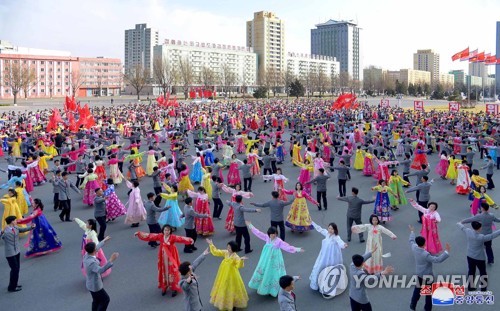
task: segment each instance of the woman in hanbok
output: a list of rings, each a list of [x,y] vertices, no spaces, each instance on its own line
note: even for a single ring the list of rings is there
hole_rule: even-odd
[[[284,145],[282,141],[281,140],[276,143],[276,154],[277,162],[278,164],[282,164],[284,162],[285,156]]]
[[[38,164],[38,160],[34,154],[33,159],[34,160],[24,162],[23,160],[21,163],[24,166],[25,163],[27,170],[30,175],[32,181],[34,186],[37,186],[46,182],[46,178],[44,174],[40,169]]]
[[[326,169],[324,168],[330,165],[321,158],[319,153],[316,153],[316,156],[313,161],[314,174],[314,178],[320,175],[319,169],[321,168]]]
[[[292,154],[292,161],[296,166],[297,164],[295,163],[302,163],[302,157],[300,153],[301,150],[301,146],[299,141],[297,141],[297,143],[293,145]]]
[[[387,186],[385,180],[379,180],[378,185],[371,188],[372,191],[376,191],[377,193],[374,208],[373,214],[377,215],[384,225],[386,221],[391,221],[392,219],[390,212],[390,206],[391,206],[389,197],[389,193],[393,195],[396,198],[398,198],[398,194],[391,189],[391,188]]]
[[[184,223],[185,219],[181,210],[178,203],[178,192],[177,194],[178,189],[176,185],[174,185],[171,187],[164,183],[163,182],[163,186],[167,193],[160,193],[161,197],[166,200],[164,207],[169,206],[171,207],[169,209],[161,213],[158,219],[158,222],[161,226],[168,225],[173,228],[177,228],[181,227]]]
[[[202,152],[204,160],[204,164],[205,166],[209,166],[213,164],[214,162],[214,156],[213,151],[215,148],[216,147],[212,147],[210,143],[206,146],[209,147]]]
[[[456,180],[458,176],[458,165],[462,163],[462,160],[458,159],[455,159],[455,155],[450,155],[448,158],[449,163],[448,168],[446,174],[446,178],[449,179],[450,179],[450,184],[454,185],[455,183],[456,185]]]
[[[193,167],[189,176],[190,179],[192,183],[200,183],[202,180],[203,176],[203,172],[201,162],[201,158],[200,153],[196,153],[196,157],[192,156],[193,161],[192,166]]]
[[[394,210],[398,210],[400,205],[406,205],[408,202],[405,193],[402,188],[411,184],[407,182],[399,175],[397,170],[392,170],[391,175],[389,179],[389,186],[392,191],[393,192],[389,192],[389,197],[391,208]],[[392,194],[396,194],[396,196]]]
[[[469,166],[463,163],[462,163],[457,166],[457,178],[456,187],[455,189],[457,194],[465,195],[469,193],[470,186],[471,182],[470,181],[469,170]]]
[[[148,154],[147,158],[146,173],[149,177],[150,176],[153,174],[153,168],[158,165],[157,164],[155,157],[155,156],[158,152],[154,150],[153,151],[153,146],[149,146],[149,149],[147,153]]]
[[[21,157],[21,152],[20,147],[21,143],[20,138],[13,140],[12,142],[8,142],[8,145],[10,145],[13,157]]]
[[[268,175],[263,175],[264,180],[272,180],[274,183],[274,191],[277,191],[279,194],[279,200],[286,202],[287,201],[287,197],[283,190],[284,188],[284,183],[288,182],[288,178],[285,177],[282,173],[282,172],[281,168],[278,168],[276,174]]]
[[[227,176],[227,182],[229,186],[234,186],[238,184],[241,184],[241,179],[238,167],[244,164],[241,160],[237,159],[237,158],[236,154],[233,154],[231,160],[229,167],[229,170]]]
[[[248,162],[248,164],[252,165],[251,170],[250,169],[252,176],[259,175],[260,173],[260,169],[259,160],[262,159],[258,156],[258,152],[257,148],[253,148],[250,153],[247,154]]]
[[[97,178],[99,186],[103,191],[106,190],[107,186],[107,179],[106,170],[104,164],[105,164],[103,160],[102,160],[100,156],[96,156],[95,159],[95,167],[94,172],[97,176],[99,178]]]
[[[115,185],[121,184],[124,178],[123,174],[122,173],[119,169],[118,164],[119,162],[115,154],[113,154],[108,162],[109,168],[109,176],[112,180]]]
[[[160,288],[163,296],[164,296],[169,288],[172,292],[172,297],[176,296],[178,292],[182,292],[179,285],[180,279],[180,275],[179,268],[180,262],[177,248],[175,244],[181,244],[190,245],[194,244],[193,239],[172,234],[173,230],[170,226],[166,225],[162,229],[162,233],[152,233],[136,232],[135,234],[141,241],[155,242],[159,242],[160,244],[158,255],[157,267],[158,269],[158,288]]]
[[[181,166],[179,178],[180,178],[178,185],[178,189],[180,194],[186,195],[187,190],[189,190],[193,191],[194,189],[193,185],[191,183],[189,176],[189,169],[187,165],[183,164]]]
[[[303,163],[294,161],[293,163],[301,168],[300,173],[298,178],[298,182],[305,186],[303,186],[303,191],[309,195],[311,195],[312,191],[312,185],[307,183],[311,180],[311,175],[313,172],[314,168],[307,159]]]
[[[423,213],[422,220],[422,227],[420,233],[421,236],[425,238],[425,248],[431,255],[436,255],[442,251],[443,249],[439,236],[437,224],[441,222],[440,214],[437,211],[439,205],[435,202],[429,202],[427,208],[425,208],[420,205],[414,200],[410,199],[410,203],[414,208]]]
[[[53,155],[47,155],[43,152],[40,152],[39,155],[38,160],[39,158],[38,165],[41,171],[45,174],[48,172],[49,164],[48,166],[47,160],[49,160],[53,158]]]
[[[101,188],[99,183],[98,180],[98,175],[94,173],[93,169],[89,168],[86,173],[87,174],[79,175],[80,178],[84,178],[84,180],[81,186],[80,185],[80,189],[84,189],[83,202],[83,203],[89,205],[87,206],[92,206],[94,203],[95,193],[95,189],[100,188]]]
[[[378,180],[388,180],[390,177],[389,173],[388,166],[393,165],[399,164],[399,162],[397,161],[386,161],[386,157],[380,157],[380,159],[379,160],[376,156],[374,159],[377,164],[377,168],[375,173],[373,177]]]
[[[375,249],[370,258],[364,262],[364,268],[368,274],[373,274],[378,273],[384,270],[383,265],[383,257],[389,257],[392,255],[389,253],[382,255],[383,250],[382,245],[382,233],[388,235],[391,239],[395,240],[397,238],[395,234],[381,225],[379,225],[379,219],[377,215],[371,215],[369,219],[370,224],[365,224],[352,226],[351,229],[352,233],[357,234],[364,232],[367,232],[368,236],[366,244],[365,253],[370,252]]]
[[[85,249],[85,245],[89,242],[93,242],[97,245],[99,243],[97,231],[97,224],[95,219],[89,219],[86,223],[78,218],[74,218],[74,220],[77,224],[84,232],[82,239],[81,254],[82,259],[81,266],[81,270],[84,277],[86,277],[86,270],[83,263],[83,258],[86,253]],[[107,263],[107,260],[103,251],[101,247],[97,252],[96,257],[99,261],[100,267],[104,267]],[[100,275],[104,278],[110,274],[112,269],[110,268]]]
[[[212,186],[211,182],[212,168],[210,167],[205,167],[207,168],[203,169],[202,186],[204,188],[209,199],[210,200],[212,200]]]
[[[298,182],[295,187],[295,191],[289,190],[282,190],[288,195],[294,195],[294,200],[292,204],[285,223],[286,226],[292,229],[292,233],[293,232],[297,231],[301,233],[314,229],[307,205],[306,199],[310,202],[318,206],[319,206],[319,203],[303,190],[302,184]]]
[[[145,220],[147,213],[144,206],[143,200],[142,200],[138,181],[134,181],[132,183],[126,179],[126,186],[130,189],[129,194],[128,207],[125,222],[125,224],[131,224],[131,227],[138,227],[140,222]]]
[[[440,156],[440,160],[438,164],[435,169],[436,174],[438,174],[442,179],[446,179],[447,174],[449,165],[449,162],[446,151],[442,151]]]
[[[161,169],[162,171],[164,170],[166,177],[166,174],[170,174],[170,175],[169,179],[171,183],[177,183],[177,174],[175,168],[175,162],[173,158],[169,158],[167,162],[168,163],[166,167]]]
[[[356,152],[353,166],[355,170],[363,170],[364,166],[364,152],[361,148],[361,146],[358,146]]]
[[[25,257],[30,257],[41,256],[58,250],[62,248],[62,244],[54,230],[43,213],[44,205],[39,198],[34,199],[33,211],[31,215],[23,219],[17,220],[17,224],[26,224],[30,222],[36,225],[35,229],[30,231],[30,235],[25,247],[28,247],[28,251],[25,253]]]
[[[22,215],[24,215],[28,214],[28,209],[31,205],[30,197],[28,193],[25,190],[21,181],[16,181],[15,187],[14,190],[16,191],[17,197],[17,202],[20,209]]]
[[[248,199],[253,197],[254,196],[252,192],[249,192],[241,191],[241,184],[237,184],[234,189],[229,187],[228,186],[223,184],[221,189],[225,192],[231,194],[231,202],[236,202],[236,196],[239,195],[243,197]],[[225,222],[225,228],[228,232],[233,233],[235,232],[234,223],[234,211],[233,207],[229,204],[229,209]]]
[[[420,143],[418,143],[415,151],[415,155],[413,159],[412,163],[410,167],[413,169],[418,170],[422,170],[421,165],[423,164],[428,165],[427,155],[428,150],[424,150],[424,145]]]
[[[0,203],[4,204],[4,210],[1,222],[2,222],[2,231],[4,231],[7,225],[5,219],[9,216],[16,216],[17,219],[22,219],[22,215],[17,202],[17,194],[14,189],[10,188],[4,196],[0,199]],[[19,234],[22,236],[28,235],[28,232],[24,232]],[[23,228],[27,227],[23,224],[20,224],[19,227]]]
[[[140,153],[136,153],[135,150],[131,150],[131,154],[126,157],[125,156],[124,162],[127,162],[128,160],[132,160],[134,165],[135,174],[137,178],[135,178],[139,180],[143,177],[147,175],[141,164],[142,160],[142,155],[146,152]],[[129,171],[128,176],[130,180],[131,175]]]
[[[265,242],[258,263],[248,284],[249,287],[256,290],[259,295],[270,295],[276,298],[280,289],[279,280],[282,276],[286,275],[286,271],[282,251],[283,250],[289,253],[296,253],[305,251],[301,248],[295,247],[290,245],[278,237],[277,231],[276,227],[270,227],[265,234],[257,229],[248,220],[246,224],[257,238]]]
[[[223,145],[223,162],[222,160],[224,166],[229,166],[233,157],[234,153],[233,148],[230,142],[227,142],[226,145]]]
[[[200,214],[211,215],[209,205],[208,196],[204,187],[198,187],[198,192],[190,191],[192,190],[187,190],[188,196],[196,200],[194,211]],[[213,222],[211,217],[205,218],[200,218],[196,217],[195,220],[195,224],[196,230],[198,234],[203,236],[212,235],[214,232],[214,227]]]
[[[318,290],[318,277],[323,269],[330,266],[334,266],[339,264],[343,264],[342,249],[345,249],[348,245],[339,237],[337,225],[334,223],[330,223],[327,230],[321,227],[314,222],[311,223],[319,233],[324,236],[321,247],[320,252],[316,260],[309,278],[310,282],[310,288],[314,290]]]
[[[477,169],[473,169],[470,177],[471,181],[470,188],[474,190],[479,188],[481,186],[486,186],[488,183],[487,179],[479,175],[479,171]],[[469,199],[471,202],[474,198],[475,197],[471,194],[473,193],[469,193]]]
[[[110,178],[106,181],[108,185],[106,191],[105,189],[104,194],[106,201],[106,211],[107,211],[106,215],[107,221],[113,221],[117,218],[126,214],[127,211],[124,205],[117,196],[115,190],[114,180]]]
[[[226,250],[218,250],[213,244],[212,240],[207,239],[210,249],[211,255],[218,257],[224,257],[221,263],[212,288],[210,296],[210,303],[216,308],[220,310],[234,310],[235,308],[239,308],[243,309],[247,307],[249,298],[243,281],[238,270],[244,267],[244,261],[248,257],[239,257],[236,252],[238,247],[235,241],[230,241],[227,245]]]
[[[364,156],[364,160],[363,175],[366,176],[372,176],[375,172],[373,157],[375,157],[367,150],[366,149]]]
[[[471,195],[473,196],[473,200],[470,206],[470,210],[472,215],[474,216],[479,212],[481,211],[481,203],[485,202],[489,205],[494,208],[498,208],[498,207],[488,194],[486,193],[487,191],[485,186],[480,186],[476,189],[478,190],[470,189],[470,190]]]

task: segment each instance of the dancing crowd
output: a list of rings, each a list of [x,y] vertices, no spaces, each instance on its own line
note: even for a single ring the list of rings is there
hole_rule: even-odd
[[[354,232],[366,246],[365,254],[354,255],[349,262],[349,294],[351,310],[372,310],[364,286],[356,287],[352,278],[370,275],[381,277],[394,271],[393,267],[384,265],[383,235],[396,239],[396,235],[387,228],[402,206],[412,206],[416,211],[416,219],[421,227],[419,237],[411,224],[409,239],[419,280],[410,302],[410,309],[415,310],[426,275],[432,274],[432,264],[448,259],[450,246],[440,240],[439,225],[442,221],[438,211],[440,203],[430,200],[435,178],[449,180],[457,195],[466,196],[471,216],[457,224],[467,240],[468,275],[474,276],[477,268],[485,281],[477,285],[482,292],[487,290],[486,264],[495,263],[491,240],[500,235],[500,230],[494,231],[493,222],[500,222],[490,210],[499,208],[490,195],[495,188],[493,177],[495,169],[500,169],[500,125],[495,117],[481,113],[431,111],[427,112],[362,105],[354,109],[332,109],[332,102],[315,100],[270,100],[262,102],[242,101],[199,103],[183,103],[169,107],[160,107],[154,103],[90,108],[96,124],[75,128],[63,110],[58,125],[47,130],[54,111],[4,112],[1,116],[1,168],[7,175],[7,181],[0,186],[6,193],[0,200],[3,206],[2,229],[6,257],[11,270],[8,292],[23,290],[18,284],[20,265],[20,237],[27,235],[25,256],[29,258],[54,253],[63,247],[62,241],[45,216],[46,207],[51,203],[61,222],[73,222],[82,229],[81,270],[93,299],[92,310],[106,310],[110,299],[103,287],[102,278],[110,274],[118,253],[113,253],[108,259],[103,250],[110,237],[106,235],[107,224],[122,222],[136,229],[145,221],[149,230],[134,232],[137,238],[158,250],[158,286],[162,295],[183,293],[186,310],[203,310],[196,273],[208,254],[222,258],[210,295],[210,304],[222,311],[249,307],[247,288],[239,272],[251,252],[251,234],[264,243],[257,266],[247,286],[259,294],[276,296],[281,310],[296,310],[294,284],[301,277],[288,275],[282,251],[294,254],[304,252],[304,248],[285,243],[287,230],[300,234],[315,230],[322,236],[321,249],[309,275],[310,288],[327,296],[322,285],[321,272],[326,268],[344,264],[343,253]],[[338,204],[347,203],[347,234],[345,243],[334,221],[324,228],[311,220],[310,209],[328,211],[327,191],[334,184],[338,185]],[[348,182],[363,176],[373,179],[373,199],[361,199],[357,187],[347,188]],[[216,247],[210,237],[221,233],[214,230],[214,221],[224,220],[224,229],[235,236],[227,245]],[[269,228],[257,228],[245,218],[247,213],[260,213],[265,209],[270,209]],[[205,237],[208,247],[194,262],[182,261],[182,253],[196,253],[198,236]],[[256,183],[269,183],[270,198],[256,200],[251,188]],[[71,217],[71,209],[81,205],[93,207],[86,221]],[[48,188],[52,190],[54,202],[43,202],[36,196]],[[372,205],[368,223],[362,223],[362,205]],[[153,189],[143,189],[140,182],[152,177]],[[127,191],[128,202],[122,203],[117,192]],[[427,295],[424,310],[431,310],[432,303]],[[429,165],[429,157],[439,160],[436,168]],[[181,255],[176,244],[184,244]],[[285,171],[285,162],[294,165]],[[475,284],[469,284],[469,290],[475,290]]]

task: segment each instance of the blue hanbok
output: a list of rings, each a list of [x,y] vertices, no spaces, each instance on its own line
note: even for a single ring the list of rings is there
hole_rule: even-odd
[[[202,166],[199,160],[197,159],[193,165],[193,167],[190,173],[189,177],[192,183],[201,183],[204,174],[202,168]]]
[[[57,234],[51,226],[44,215],[41,209],[36,208],[30,216],[16,222],[19,224],[25,224],[31,222],[36,225],[35,229],[30,231],[29,242],[26,244],[30,246],[28,250],[25,254],[26,257],[31,257],[44,255],[59,250],[62,246],[62,244],[57,235]]]
[[[177,228],[183,226],[185,219],[181,210],[178,203],[178,197],[177,193],[165,194],[160,194],[162,198],[166,199],[165,206],[170,206],[169,209],[161,213],[158,222],[161,226],[168,225],[172,227]]]

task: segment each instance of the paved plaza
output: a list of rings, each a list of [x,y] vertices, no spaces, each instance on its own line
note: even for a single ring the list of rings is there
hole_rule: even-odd
[[[85,286],[85,280],[80,270],[82,230],[75,223],[61,222],[52,207],[52,185],[48,183],[35,188],[32,197],[42,199],[45,205],[45,214],[63,242],[63,248],[56,253],[37,258],[21,259],[20,284],[24,285],[21,292],[7,293],[9,268],[5,259],[0,257],[0,303],[2,310],[44,310],[65,311],[90,310],[91,297]],[[108,258],[114,252],[120,253],[110,276],[104,279],[104,287],[112,299],[108,310],[184,310],[182,293],[173,299],[169,293],[163,297],[157,286],[157,249],[153,249],[133,236],[136,229],[124,224],[123,216],[108,225],[106,233],[112,238],[103,249]],[[470,215],[467,197],[458,195],[448,181],[441,179],[433,172],[439,157],[434,153],[429,159],[431,166],[430,177],[435,179],[431,192],[431,201],[438,201],[442,222],[438,225],[442,243],[451,243],[450,258],[442,264],[434,264],[434,273],[445,275],[467,274],[466,247],[465,235],[457,228],[456,223]],[[297,310],[350,310],[348,291],[330,300],[323,299],[319,293],[310,289],[308,278],[321,246],[322,236],[314,230],[303,234],[293,233],[287,228],[286,242],[305,249],[304,253],[293,254],[283,253],[288,275],[300,275],[302,279],[296,284]],[[392,257],[384,258],[384,264],[393,266],[397,275],[413,275],[415,266],[408,240],[409,234],[408,225],[413,224],[418,234],[420,226],[417,222],[417,211],[408,205],[393,213],[394,220],[385,226],[399,237],[394,241],[384,235],[383,251],[392,253]],[[328,211],[320,211],[309,203],[311,217],[318,224],[326,228],[331,221],[338,225],[340,237],[346,241],[346,217],[347,203],[336,200],[338,194],[337,173],[333,172],[328,184]],[[397,311],[408,310],[412,289],[369,289],[368,294],[374,310]],[[205,310],[215,310],[210,304],[210,292],[222,258],[209,255],[196,272],[200,285],[200,295]],[[352,171],[352,179],[347,183],[348,195],[352,186],[360,188],[360,198],[370,199],[376,194],[369,189],[377,183],[373,177],[364,177],[360,171]],[[224,221],[228,208],[226,201],[231,196],[223,193],[224,208],[221,220],[214,220],[215,234],[211,237],[218,248],[225,248],[228,241],[235,238],[224,229]],[[240,271],[244,282],[248,283],[257,264],[264,243],[251,234],[251,244],[254,251]],[[270,311],[279,309],[277,299],[269,296],[261,296],[247,287],[250,299],[248,310]],[[267,202],[271,197],[272,183],[264,183],[261,176],[255,176],[253,183],[254,199],[243,199],[246,206],[251,202]],[[93,217],[93,208],[83,205],[81,195],[72,192],[72,216],[85,220]],[[500,296],[500,259],[496,263],[486,268],[491,279],[487,289]],[[365,244],[359,242],[357,236],[353,234],[353,239],[343,253],[344,265],[348,266],[351,262],[351,255],[365,253]],[[262,231],[266,231],[270,223],[270,211],[264,208],[261,213],[247,214],[246,218]],[[284,187],[292,190],[299,174],[299,168],[292,166],[289,155],[282,166],[284,175],[291,180]],[[192,254],[183,254],[182,247],[178,247],[181,261],[194,261],[208,245],[200,236],[196,244],[199,250]],[[452,306],[449,310],[498,310],[499,302],[494,306],[480,305]],[[144,177],[139,184],[143,199],[153,189],[152,178]],[[122,201],[127,202],[127,189],[124,183],[117,187],[117,193]],[[374,205],[364,205],[363,220],[366,224]],[[500,241],[493,241],[493,251],[500,258]],[[500,171],[495,171],[493,178],[498,188],[500,184]],[[490,191],[493,200],[500,202],[498,191]],[[143,221],[138,230],[148,232],[147,224]],[[417,310],[423,310],[424,299],[420,299]],[[0,173],[1,181],[7,181],[7,174]],[[476,154],[475,168],[482,162]],[[182,227],[176,234],[185,235]],[[164,150],[168,150],[167,144],[160,144]],[[0,167],[7,166],[2,158]],[[410,177],[411,182],[415,184],[415,177]],[[415,199],[413,192],[407,196]],[[76,176],[71,174],[72,181],[76,180]],[[492,210],[499,216],[500,211]],[[242,160],[244,155],[237,155]],[[190,153],[194,155],[193,146]]]

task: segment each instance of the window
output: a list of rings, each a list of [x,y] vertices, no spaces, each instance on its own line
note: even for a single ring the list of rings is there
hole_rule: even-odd
[[[46,84],[43,82],[41,82],[41,85],[44,86]]]
[[[57,89],[57,92],[60,93],[62,91],[59,89]]]
[[[46,91],[43,89],[41,89],[40,92],[43,93]]]
[[[41,64],[44,65],[46,63],[43,61],[41,61]]]
[[[49,64],[52,65],[53,63],[54,62],[50,61]]]
[[[57,62],[57,65],[61,65],[61,62]]]

